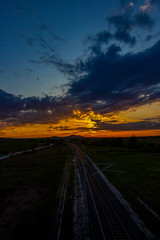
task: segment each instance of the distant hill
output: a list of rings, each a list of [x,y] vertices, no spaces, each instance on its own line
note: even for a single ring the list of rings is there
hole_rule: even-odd
[[[57,136],[53,136],[49,138],[57,139],[59,139],[61,138]]]
[[[67,139],[78,138],[85,138],[83,136],[79,135],[68,135],[70,136],[63,137],[53,136],[49,138],[58,139],[63,138]]]
[[[85,138],[83,136],[79,135],[71,135],[69,136],[63,137],[68,139],[69,137],[69,139],[72,138]]]

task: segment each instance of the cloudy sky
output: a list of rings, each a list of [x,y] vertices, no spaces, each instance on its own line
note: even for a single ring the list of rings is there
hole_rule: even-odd
[[[0,137],[33,137],[64,136],[72,134],[87,136],[137,136],[160,135],[160,0],[136,0],[132,1],[124,0],[82,0],[2,0],[0,12]]]

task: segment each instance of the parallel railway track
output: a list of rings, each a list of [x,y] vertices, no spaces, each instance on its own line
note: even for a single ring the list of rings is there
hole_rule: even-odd
[[[129,217],[125,211],[122,206],[111,192],[106,185],[104,181],[92,162],[76,145],[72,144],[72,146],[76,154],[81,178],[83,187],[85,191],[85,195],[88,209],[88,216],[89,220],[90,232],[92,239],[99,240],[140,240],[147,239],[139,230]]]

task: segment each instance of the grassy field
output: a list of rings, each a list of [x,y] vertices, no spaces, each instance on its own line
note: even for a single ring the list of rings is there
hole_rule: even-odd
[[[0,162],[0,235],[0,239],[7,240],[17,240],[24,239],[22,240],[35,239],[52,239],[53,229],[56,216],[62,184],[63,183],[64,171],[67,158],[71,158],[71,153],[70,148],[66,145],[57,144],[50,148],[33,152],[4,160]]]
[[[45,138],[39,139],[6,139],[0,138],[0,156],[3,156],[8,154],[12,152],[24,151],[25,150],[31,149],[35,147],[39,147],[48,144],[49,140],[50,139]]]
[[[140,197],[146,204],[160,215],[160,172],[160,142],[159,138],[144,138],[139,139],[135,138],[128,139],[85,139],[77,141],[77,143],[91,158],[97,165],[101,169],[102,169],[112,164],[110,167],[103,171],[104,175],[113,183],[122,194],[126,200],[130,203],[132,207],[137,213],[146,223],[149,228],[151,227],[152,231],[155,232],[159,231],[158,228],[157,223],[147,211],[136,200],[136,196]]]
[[[13,157],[0,161],[0,239],[9,240],[48,239],[52,239],[53,230],[63,181],[65,165],[68,158],[70,159],[70,168],[62,226],[61,239],[73,239],[73,210],[74,188],[73,182],[74,180],[74,169],[72,160],[73,154],[69,145],[64,143],[64,139],[4,139],[0,139],[0,151],[3,156],[10,152],[20,151],[48,144],[51,142],[55,144],[50,148],[41,150]],[[159,203],[160,195],[160,138],[131,138],[123,139],[93,139],[74,139],[73,142],[77,144],[84,151],[90,156],[100,169],[112,164],[107,170],[103,172],[107,177],[117,188],[138,214],[146,223],[152,231],[156,233],[157,229],[157,223],[142,207],[137,201],[135,196],[139,197],[160,215]]]

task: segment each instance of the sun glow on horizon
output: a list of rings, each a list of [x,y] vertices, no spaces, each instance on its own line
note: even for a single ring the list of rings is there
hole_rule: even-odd
[[[126,137],[134,135],[137,136],[151,136],[160,135],[160,129],[149,129],[145,130],[141,129],[137,130],[136,129],[130,130],[124,128],[120,129],[113,128],[119,126],[121,127],[124,124],[135,123],[139,123],[146,120],[145,119],[147,115],[147,119],[150,119],[151,124],[153,120],[159,122],[160,118],[159,112],[160,102],[157,102],[152,104],[148,104],[144,106],[139,107],[135,109],[131,109],[114,114],[103,114],[97,113],[97,114],[92,111],[84,112],[77,110],[73,111],[73,117],[66,119],[61,119],[58,123],[38,124],[28,124],[15,126],[11,124],[8,126],[4,125],[0,131],[0,137],[23,138],[32,138],[57,136],[61,137],[74,134],[75,135],[81,135],[87,137]],[[105,126],[105,129],[102,127]],[[110,126],[112,127],[110,130]]]

